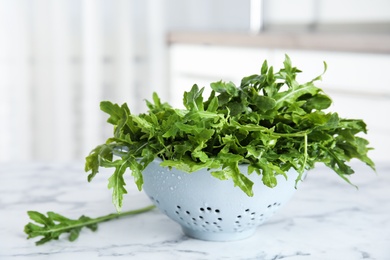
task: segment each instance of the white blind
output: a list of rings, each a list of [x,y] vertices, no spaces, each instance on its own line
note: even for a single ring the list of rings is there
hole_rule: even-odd
[[[148,75],[158,75],[152,79],[160,83],[158,88],[165,88],[161,67],[164,57],[152,57],[151,54],[161,55],[165,50],[162,16],[162,4],[152,5],[153,1],[115,0],[0,0],[0,161],[25,160],[54,160],[59,161],[82,160],[92,148],[106,140],[112,129],[106,122],[107,117],[99,108],[100,100],[109,100],[119,103],[128,102],[133,112],[139,112],[146,98],[150,98],[153,88],[147,85]],[[154,15],[143,17],[136,16],[137,13],[150,13],[148,7]],[[148,24],[159,26],[148,28]],[[154,37],[159,36],[158,42]]]
[[[0,160],[2,161],[14,158],[26,159],[30,157],[31,143],[31,117],[32,113],[30,109],[31,103],[31,86],[29,82],[31,78],[31,38],[29,37],[28,18],[28,5],[19,0],[13,1],[0,0]]]

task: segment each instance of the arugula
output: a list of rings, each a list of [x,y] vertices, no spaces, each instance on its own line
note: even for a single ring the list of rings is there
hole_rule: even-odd
[[[29,222],[25,227],[24,232],[28,235],[28,239],[43,236],[40,240],[36,242],[36,245],[41,245],[52,240],[58,240],[60,236],[65,233],[69,233],[68,237],[69,241],[74,241],[77,239],[82,228],[87,228],[93,231],[96,231],[99,223],[126,216],[138,214],[148,211],[154,208],[156,206],[149,206],[141,209],[124,212],[120,214],[114,213],[96,218],[91,218],[86,216],[82,216],[78,219],[70,219],[54,212],[49,212],[45,215],[36,211],[28,211],[29,218],[36,223]]]
[[[126,104],[120,106],[107,101],[101,102],[100,109],[109,115],[107,122],[114,126],[113,136],[104,143],[93,149],[86,159],[85,170],[89,173],[88,182],[98,173],[100,167],[115,168],[113,175],[109,178],[109,186],[113,191],[113,202],[118,212],[121,210],[123,197],[126,193],[124,177],[126,169],[130,169],[138,188],[142,190],[142,171],[157,157],[163,159],[162,166],[174,167],[189,173],[206,167],[213,176],[222,180],[230,179],[249,196],[253,196],[252,183],[238,168],[238,164],[249,164],[249,174],[256,173],[269,188],[277,186],[276,175],[285,175],[291,167],[299,172],[298,183],[304,171],[314,168],[316,163],[323,163],[349,183],[348,176],[354,173],[353,169],[346,163],[355,157],[375,170],[374,162],[367,156],[369,150],[368,141],[358,135],[367,132],[366,125],[361,119],[343,119],[336,113],[326,111],[332,103],[332,99],[314,84],[320,80],[323,74],[306,83],[300,84],[296,79],[300,70],[292,66],[290,58],[286,55],[283,68],[276,72],[265,61],[261,67],[260,74],[244,77],[238,87],[234,83],[219,81],[210,84],[211,92],[208,98],[203,97],[204,88],[200,88],[195,84],[188,92],[184,92],[183,101],[184,109],[172,108],[168,103],[162,103],[157,94],[153,93],[153,102],[146,101],[148,112],[137,115],[132,114]],[[324,74],[327,67],[324,62]]]

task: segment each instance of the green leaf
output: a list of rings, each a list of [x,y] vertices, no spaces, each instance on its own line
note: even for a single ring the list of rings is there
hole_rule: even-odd
[[[314,95],[320,91],[321,90],[311,84],[307,84],[298,86],[294,89],[290,89],[286,91],[282,92],[280,92],[274,96],[275,102],[276,102],[275,107],[277,109],[281,108],[283,106],[288,106],[288,104],[292,104],[296,102],[300,96],[301,97],[302,95],[309,94]]]
[[[225,168],[225,170],[211,171],[211,175],[221,180],[228,180],[232,178],[232,176],[231,169],[229,168]]]
[[[36,211],[27,211],[29,218],[40,224],[46,225],[49,226],[54,225],[53,221],[49,218],[42,214]]]
[[[197,110],[202,111],[204,110],[203,99],[202,95],[204,88],[203,88],[199,90],[198,86],[195,84],[189,92],[184,92],[183,103],[185,107],[189,110]]]
[[[153,92],[153,100],[156,107],[160,107],[161,105],[161,101],[157,93],[155,92]]]
[[[152,124],[146,120],[142,117],[133,115],[132,117],[133,119],[145,133],[149,133],[150,131],[154,129]]]
[[[225,93],[232,97],[234,97],[238,95],[238,90],[234,83],[233,82],[229,82],[217,81],[219,82],[214,82],[210,84],[211,89],[218,93]]]
[[[57,213],[53,212],[47,212],[47,214],[48,218],[54,221],[59,222],[65,222],[70,221],[70,219],[63,216]]]
[[[136,183],[138,190],[141,190],[142,189],[143,181],[143,177],[142,172],[145,167],[152,161],[152,155],[148,153],[148,157],[144,157],[142,161],[145,164],[143,165],[139,164],[135,158],[129,157],[130,158],[126,161],[127,167],[129,167],[130,168],[132,172],[132,176],[134,177],[134,182]],[[145,155],[146,153],[144,152],[143,154]],[[153,158],[154,160],[154,155]]]
[[[117,211],[120,212],[122,207],[123,195],[127,193],[126,189],[124,188],[126,184],[125,183],[123,176],[126,169],[129,166],[130,156],[126,161],[118,160],[115,162],[119,163],[116,167],[115,171],[114,172],[108,180],[109,181],[108,186],[108,188],[113,190],[112,193],[112,199],[113,203],[116,208]]]
[[[70,233],[69,236],[69,241],[71,241],[71,242],[76,240],[79,236],[80,230],[82,229],[75,229],[77,228],[73,229],[68,233]]]
[[[109,114],[110,116],[107,121],[109,123],[115,125],[122,117],[122,110],[121,108],[118,104],[114,104],[108,101],[102,101],[100,104],[100,109],[105,112]]]
[[[216,168],[219,166],[218,162],[212,160],[208,160],[206,163],[200,162],[196,162],[187,156],[183,156],[180,160],[164,160],[160,165],[163,167],[173,167],[179,170],[190,173],[205,168]]]
[[[237,165],[233,165],[235,166],[230,166],[233,172],[232,176],[234,184],[239,187],[242,191],[250,197],[254,196],[252,186],[253,188],[253,182],[243,174],[239,171],[239,169]]]
[[[277,184],[277,180],[272,170],[268,168],[263,168],[262,175],[262,180],[265,185],[271,188],[275,187]]]
[[[232,165],[227,167],[222,170],[213,171],[211,172],[212,176],[213,176],[221,180],[227,180],[232,179],[235,186],[238,186],[244,192],[249,196],[253,196],[253,190],[252,192],[253,182],[249,179],[245,176],[245,175],[241,173],[236,165],[232,164]]]
[[[306,100],[305,104],[302,106],[309,112],[314,109],[317,110],[321,110],[329,108],[332,103],[332,100],[326,95],[321,94],[317,94],[317,95],[311,97],[307,99]]]
[[[207,112],[214,113],[217,111],[219,105],[218,103],[218,99],[217,97],[213,97],[207,108]]]
[[[267,74],[268,69],[268,65],[266,60],[265,60],[262,65],[261,68],[261,72],[259,73],[263,74]]]
[[[264,112],[274,108],[276,106],[276,102],[275,99],[265,96],[256,96],[252,104],[254,104],[255,105],[257,109]]]

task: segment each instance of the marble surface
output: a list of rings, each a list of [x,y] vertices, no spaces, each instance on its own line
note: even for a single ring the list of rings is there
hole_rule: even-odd
[[[351,180],[359,186],[358,190],[344,182],[335,174],[321,165],[310,173],[291,201],[266,223],[258,228],[254,236],[244,240],[231,242],[208,242],[192,239],[184,236],[179,226],[157,210],[100,224],[97,232],[86,230],[82,231],[77,241],[71,243],[64,237],[40,246],[35,245],[35,239],[26,239],[23,229],[29,220],[26,211],[33,210],[42,212],[54,211],[69,217],[77,218],[83,214],[94,217],[114,212],[114,208],[111,202],[111,193],[107,188],[108,171],[101,172],[92,183],[87,182],[82,163],[66,164],[4,164],[0,165],[0,259],[130,259],[285,259],[352,259],[390,259],[390,163],[377,164],[377,175],[364,165],[358,164],[354,165],[356,173]],[[138,192],[129,177],[127,187],[128,191],[124,203],[124,210],[142,207],[151,204],[144,193]]]

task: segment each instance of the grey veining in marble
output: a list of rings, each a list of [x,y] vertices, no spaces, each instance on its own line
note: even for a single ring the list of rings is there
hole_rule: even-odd
[[[107,179],[112,172],[102,171],[91,184],[87,182],[82,163],[64,165],[54,164],[36,164],[0,164],[0,259],[127,259],[262,259],[266,260],[277,259],[352,259],[390,259],[390,164],[380,164],[376,174],[363,165],[356,163],[356,173],[351,180],[359,186],[358,190],[343,181],[331,171],[322,166],[310,172],[306,180],[288,205],[283,208],[267,223],[259,227],[255,235],[245,240],[230,242],[209,242],[192,239],[184,236],[178,225],[156,210],[141,215],[133,216],[100,224],[97,232],[83,230],[75,242],[68,242],[65,237],[41,246],[35,246],[33,239],[27,240],[23,230],[28,221],[27,210],[54,211],[69,217],[76,218],[83,214],[94,217],[114,212],[114,208],[111,202],[111,193],[107,188]],[[138,192],[130,177],[127,177],[127,192],[124,203],[124,210],[141,207],[151,204],[143,192]]]

